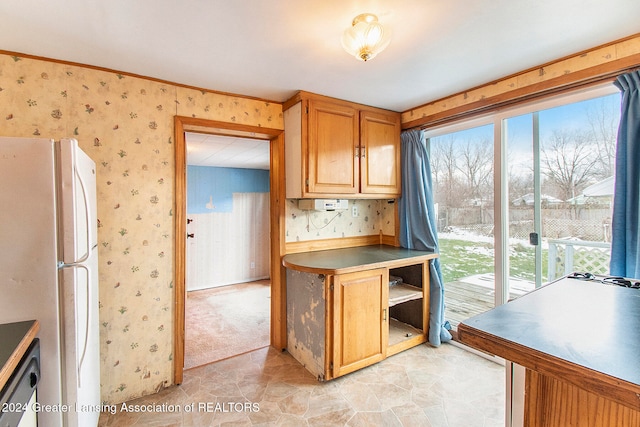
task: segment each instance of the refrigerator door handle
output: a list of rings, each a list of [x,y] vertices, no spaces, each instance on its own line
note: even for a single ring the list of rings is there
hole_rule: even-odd
[[[91,246],[91,237],[90,232],[91,228],[90,219],[91,218],[90,211],[90,205],[84,181],[77,168],[74,165],[74,174],[79,181],[83,199],[85,222],[87,227],[87,231],[85,251],[84,255],[78,259],[76,259],[72,262],[66,263],[63,261],[58,261],[57,265],[59,269],[74,266],[81,266],[81,264],[87,261],[93,248]]]
[[[87,274],[85,307],[87,307],[87,314],[84,320],[84,334],[83,347],[81,352],[78,352],[77,341],[76,342],[76,352],[80,354],[80,356],[77,360],[76,366],[77,372],[77,378],[78,388],[81,388],[81,370],[83,365],[87,350],[89,330],[89,320],[90,312],[89,307],[91,298],[90,294],[91,290],[90,281],[91,276],[89,267],[83,264],[72,264],[63,264],[60,268],[82,268]],[[74,296],[75,304],[75,313],[78,313],[78,302]],[[78,295],[77,289],[74,291],[74,295]],[[75,281],[73,286],[77,286],[77,281]]]
[[[84,255],[73,263],[74,264],[84,263],[89,257],[91,252],[91,237],[90,233],[91,229],[90,218],[91,218],[90,211],[90,205],[87,192],[85,183],[76,166],[74,166],[74,173],[78,180],[79,181],[82,193],[85,215],[85,220],[87,228],[86,245],[86,251]]]
[[[82,263],[86,262],[91,254],[91,250],[97,246],[96,244],[93,248],[91,245],[91,237],[90,232],[91,228],[90,219],[91,218],[90,211],[90,205],[84,181],[76,168],[74,166],[74,174],[78,179],[82,191],[83,201],[85,213],[85,222],[87,226],[87,231],[85,253],[81,258],[77,259],[70,263],[66,263],[63,261],[58,261],[57,265],[59,269],[68,267],[77,266],[82,266]]]

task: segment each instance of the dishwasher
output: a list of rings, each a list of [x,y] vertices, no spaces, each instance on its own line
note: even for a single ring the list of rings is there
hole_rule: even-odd
[[[36,395],[37,385],[40,379],[40,352],[39,339],[35,338],[31,343],[25,355],[22,359],[4,387],[0,392],[0,427],[26,427],[37,426],[37,413],[34,409],[34,405],[36,401]]]

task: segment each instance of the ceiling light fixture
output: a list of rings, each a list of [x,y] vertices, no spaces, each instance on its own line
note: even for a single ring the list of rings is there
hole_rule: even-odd
[[[390,41],[390,32],[379,23],[376,15],[369,13],[364,13],[355,17],[352,22],[352,26],[345,31],[342,37],[342,45],[346,52],[360,60],[365,62],[373,58],[380,52],[386,48]]]

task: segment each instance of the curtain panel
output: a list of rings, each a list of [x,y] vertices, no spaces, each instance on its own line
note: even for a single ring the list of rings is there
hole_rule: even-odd
[[[404,248],[439,252],[436,220],[437,216],[434,208],[433,193],[429,155],[424,138],[424,133],[419,130],[408,130],[401,133],[402,195],[398,203],[400,230],[399,237],[400,245]],[[452,337],[448,330],[448,324],[444,318],[444,293],[443,280],[440,265],[440,259],[430,260],[430,298],[429,343],[437,347],[443,342],[449,341]]]
[[[616,166],[612,223],[612,236],[610,274],[631,278],[640,278],[640,231],[639,227],[640,197],[640,70],[619,76],[614,83],[622,92],[621,114],[616,151]]]

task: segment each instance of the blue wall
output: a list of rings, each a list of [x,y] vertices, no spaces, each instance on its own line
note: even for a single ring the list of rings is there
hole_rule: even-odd
[[[233,193],[269,192],[269,170],[193,166],[187,166],[187,214],[223,212],[233,212]]]

